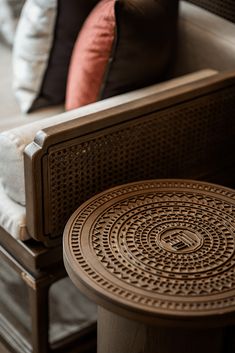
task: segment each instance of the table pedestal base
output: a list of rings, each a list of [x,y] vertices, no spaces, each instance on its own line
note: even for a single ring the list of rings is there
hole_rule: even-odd
[[[97,353],[222,353],[232,352],[231,342],[225,328],[209,328],[205,329],[191,328],[193,329],[184,328],[160,327],[150,326],[143,323],[127,319],[99,307],[98,312],[98,348]]]

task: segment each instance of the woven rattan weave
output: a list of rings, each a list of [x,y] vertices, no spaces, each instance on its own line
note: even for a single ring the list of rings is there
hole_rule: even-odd
[[[201,177],[204,168],[206,170],[223,151],[229,148],[227,144],[231,143],[229,136],[233,131],[233,119],[231,111],[235,111],[234,89],[228,88],[210,95],[210,99],[206,96],[200,97],[192,101],[183,103],[177,106],[140,117],[124,124],[122,130],[119,125],[101,131],[95,134],[72,140],[64,145],[58,145],[49,149],[48,158],[49,170],[45,172],[51,196],[50,202],[44,205],[45,216],[50,214],[50,226],[47,230],[47,234],[52,237],[59,236],[68,218],[77,206],[96,193],[109,187],[130,181],[153,178],[180,177],[189,178],[193,176]],[[223,148],[218,142],[226,133],[228,137],[227,142],[223,142]],[[221,119],[221,113],[226,119]]]

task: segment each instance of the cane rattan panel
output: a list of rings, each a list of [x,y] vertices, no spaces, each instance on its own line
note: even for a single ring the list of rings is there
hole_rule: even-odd
[[[67,220],[78,206],[93,195],[112,186],[132,181],[147,179],[175,177],[213,180],[213,173],[232,161],[232,144],[234,140],[233,132],[235,108],[235,88],[231,87],[160,111],[108,128],[92,134],[77,138],[50,148],[47,157],[48,161],[44,170],[44,187],[48,190],[51,198],[44,200],[45,223],[45,232],[50,239],[60,236]]]
[[[234,0],[187,0],[187,1],[192,3],[205,9],[217,15],[235,23],[235,4]]]

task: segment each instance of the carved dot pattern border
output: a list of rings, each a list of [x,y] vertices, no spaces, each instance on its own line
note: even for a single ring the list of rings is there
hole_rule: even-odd
[[[79,265],[90,279],[110,293],[136,304],[158,309],[197,312],[198,310],[211,311],[221,308],[229,308],[235,305],[235,231],[234,217],[235,213],[235,194],[230,193],[228,189],[217,187],[213,185],[193,182],[159,182],[147,182],[132,184],[112,190],[91,201],[76,217],[72,230],[71,249]],[[89,260],[93,258],[105,269],[101,274]],[[88,249],[81,248],[82,238],[88,236],[90,245]],[[83,227],[87,222],[92,224],[89,234],[83,234]],[[105,276],[106,270],[114,279],[110,282]],[[99,207],[107,203],[110,205],[100,212]],[[96,216],[92,215],[96,209]],[[191,298],[195,300],[186,300]]]

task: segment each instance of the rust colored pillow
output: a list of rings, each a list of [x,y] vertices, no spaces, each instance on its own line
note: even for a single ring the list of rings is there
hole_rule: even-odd
[[[70,110],[108,97],[152,84],[164,79],[171,62],[175,38],[178,8],[178,0],[101,0],[92,11],[86,20],[79,34],[74,47],[68,74],[66,97],[66,109]]]

